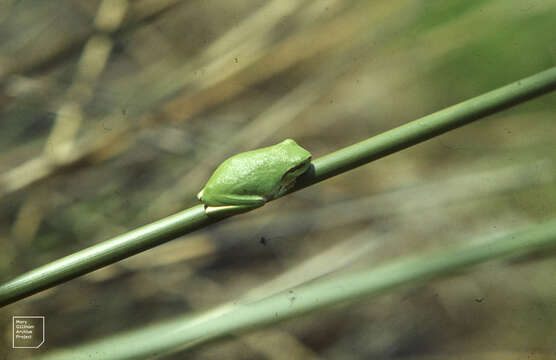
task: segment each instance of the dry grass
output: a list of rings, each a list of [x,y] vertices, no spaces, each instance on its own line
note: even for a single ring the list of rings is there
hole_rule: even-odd
[[[41,264],[196,203],[194,195],[214,168],[225,156],[292,137],[319,156],[454,103],[555,65],[554,30],[556,1],[482,0],[451,2],[390,1],[386,2],[318,1],[193,1],[111,0],[74,2],[58,0],[45,2],[3,2],[0,9],[0,71],[0,280],[5,280]],[[41,314],[48,319],[48,348],[61,347],[229,301],[255,290],[266,294],[335,271],[385,262],[400,256],[446,245],[438,241],[462,242],[479,235],[502,232],[554,217],[556,211],[554,123],[556,98],[551,95],[469,126],[285,198],[251,214],[173,242],[7,307],[0,315],[3,341],[10,340],[12,314]],[[554,258],[540,255],[512,263],[499,263],[409,292],[401,292],[367,303],[294,320],[277,327],[194,351],[193,359],[316,359],[487,358],[549,358],[556,350],[553,336],[555,309]],[[0,356],[17,360],[34,353],[0,350]]]

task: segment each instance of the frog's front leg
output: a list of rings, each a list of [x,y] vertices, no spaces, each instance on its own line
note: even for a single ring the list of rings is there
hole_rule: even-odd
[[[230,205],[214,206],[206,205],[205,212],[210,216],[220,216],[225,215],[231,212],[233,213],[251,210],[252,209],[263,206],[266,203],[267,199],[261,196],[257,195],[234,195],[218,195],[216,199],[218,202]]]

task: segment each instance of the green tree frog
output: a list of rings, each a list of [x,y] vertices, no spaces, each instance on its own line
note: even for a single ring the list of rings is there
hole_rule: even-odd
[[[264,205],[268,201],[281,196],[291,188],[299,176],[309,169],[311,160],[311,153],[300,146],[292,139],[286,139],[278,144],[268,147],[242,153],[232,156],[219,165],[197,196],[200,201],[205,204],[205,210],[207,214],[221,213],[231,209],[235,210],[239,208],[246,210]]]

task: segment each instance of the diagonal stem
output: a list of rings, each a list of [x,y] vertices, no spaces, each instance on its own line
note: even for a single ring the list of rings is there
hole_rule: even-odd
[[[552,91],[556,89],[556,67],[544,71],[411,122],[337,151],[313,161],[311,169],[299,179],[291,193],[367,163],[427,140],[443,133]],[[205,213],[202,206],[198,205],[137,229],[77,252],[21,275],[0,286],[0,306],[6,305],[79,276],[93,271],[218,221],[224,218],[209,218]],[[225,217],[237,215],[232,212]]]

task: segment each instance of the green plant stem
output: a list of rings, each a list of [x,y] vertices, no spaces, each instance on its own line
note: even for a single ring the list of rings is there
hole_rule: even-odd
[[[0,305],[5,305],[25,297],[118,261],[197,229],[208,225],[216,220],[206,216],[202,205],[198,205],[165,218],[85,249],[42,266],[24,274],[0,286]]]
[[[406,258],[374,268],[370,268],[349,274],[339,275],[314,281],[252,302],[231,306],[218,307],[213,310],[196,315],[181,315],[177,318],[73,348],[59,351],[46,356],[41,360],[54,359],[58,360],[73,359],[112,359],[116,360],[141,358],[180,351],[227,335],[281,321],[346,302],[352,302],[363,297],[377,296],[404,285],[416,285],[486,261],[514,255],[531,253],[556,244],[556,220],[548,223],[533,226],[511,234],[477,242],[470,241],[473,245],[460,246]]]
[[[380,158],[422,142],[449,131],[539,96],[550,92],[556,89],[556,67],[549,69],[518,81],[431,114],[380,134],[322,157],[313,162],[314,168],[300,178],[291,192],[298,190]]]
[[[416,144],[448,131],[556,89],[556,66],[526,78],[398,127],[315,160],[309,171],[300,178],[296,185],[290,192],[296,191],[336,175]],[[15,301],[138,253],[172,239],[206,226],[219,220],[237,214],[232,212],[218,219],[206,217],[202,206],[197,206],[70,255],[24,274],[0,286],[0,307]]]

